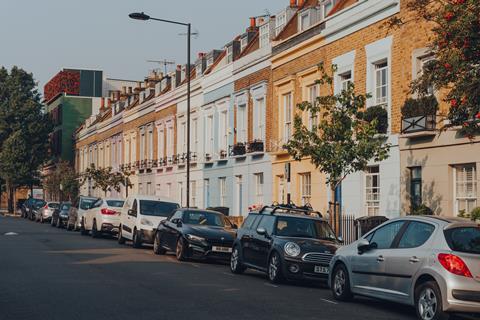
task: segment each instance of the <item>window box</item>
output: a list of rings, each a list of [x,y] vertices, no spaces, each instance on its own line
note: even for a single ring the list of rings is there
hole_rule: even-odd
[[[234,144],[236,145],[231,146],[231,155],[234,156],[238,156],[245,155],[246,153],[246,148],[245,144],[241,143]]]
[[[248,143],[248,152],[251,153],[258,153],[256,152],[263,153],[264,151],[264,142],[260,140],[255,140],[253,141]]]
[[[436,126],[436,114],[438,106],[437,99],[433,95],[431,96],[424,97],[417,99],[407,99],[401,111],[402,113],[402,126],[401,130],[402,134],[410,134],[417,133],[417,135],[423,132],[428,135],[435,134]]]
[[[368,122],[372,122],[375,118],[377,121],[377,128],[378,133],[382,134],[386,134],[388,130],[388,113],[386,109],[387,105],[385,103],[380,105],[372,106],[367,108],[364,112],[359,112],[357,115],[358,118]]]

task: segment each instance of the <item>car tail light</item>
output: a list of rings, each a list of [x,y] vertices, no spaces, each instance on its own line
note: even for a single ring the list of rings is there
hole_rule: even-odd
[[[451,254],[445,254],[441,253],[438,255],[438,259],[442,266],[448,271],[454,274],[465,277],[472,278],[472,275],[470,271],[464,261],[459,257],[455,255]]]
[[[42,208],[47,209],[48,209],[48,205],[46,205]]]
[[[101,210],[101,214],[106,215],[115,215],[117,212],[113,210],[106,208],[102,208]]]

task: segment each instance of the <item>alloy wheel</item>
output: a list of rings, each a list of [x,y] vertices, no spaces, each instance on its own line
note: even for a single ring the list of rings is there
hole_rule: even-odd
[[[235,248],[232,253],[230,263],[231,270],[233,271],[237,270],[238,263],[239,253],[237,248]]]
[[[337,296],[341,296],[344,293],[346,281],[345,273],[344,273],[343,269],[339,268],[337,272],[335,273],[334,284],[334,291]]]
[[[271,280],[273,281],[278,278],[277,277],[279,269],[279,260],[278,255],[274,254],[273,254],[270,260],[269,268],[268,272],[270,281]]]
[[[426,288],[421,292],[418,304],[419,312],[420,315],[423,320],[433,320],[437,312],[437,305],[438,307],[437,298],[435,292],[430,288]]]

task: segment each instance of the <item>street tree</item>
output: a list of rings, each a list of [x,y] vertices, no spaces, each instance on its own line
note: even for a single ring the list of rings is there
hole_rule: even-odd
[[[45,176],[43,180],[43,186],[45,190],[50,196],[54,200],[62,201],[67,200],[72,201],[79,195],[80,179],[73,168],[68,162],[64,161],[59,161],[55,166],[52,172]]]
[[[122,186],[131,187],[128,173],[119,171],[115,172],[112,171],[112,167],[96,168],[94,164],[91,164],[91,166],[87,168],[82,177],[82,184],[88,181],[93,181],[93,189],[101,189],[106,197],[108,191],[114,190],[120,192]]]
[[[297,105],[299,112],[295,113],[293,138],[286,144],[287,151],[295,160],[299,161],[308,157],[313,165],[319,170],[326,175],[326,181],[332,191],[334,202],[334,215],[336,219],[337,198],[335,190],[347,176],[355,172],[365,170],[370,161],[381,161],[388,158],[390,146],[386,141],[386,136],[379,132],[379,120],[374,118],[370,121],[364,120],[364,112],[369,94],[357,94],[353,83],[349,83],[347,88],[343,89],[340,93],[334,95],[333,80],[333,75],[336,71],[336,65],[332,66],[328,74],[325,70],[323,64],[319,65],[321,76],[316,82],[326,94],[318,96],[313,103],[303,102]],[[304,123],[303,114],[307,114],[312,118],[318,118],[318,124],[309,126]]]
[[[442,93],[444,101],[450,105],[447,117],[450,123],[447,127],[460,127],[461,132],[471,139],[480,132],[480,67],[480,1],[476,0],[407,0],[407,8],[412,14],[407,15],[403,20],[399,18],[393,18],[388,21],[391,27],[398,28],[408,23],[427,22],[432,25],[432,34],[430,46],[430,50],[434,59],[425,65],[422,75],[412,83],[412,93],[416,93],[421,97],[428,94],[430,87]]]

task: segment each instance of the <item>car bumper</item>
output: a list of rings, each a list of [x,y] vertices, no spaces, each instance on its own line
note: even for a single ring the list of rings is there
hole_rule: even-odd
[[[106,222],[104,223],[102,223],[100,232],[101,231],[102,233],[106,233],[117,234],[119,231],[119,224],[115,224]]]
[[[327,269],[325,270],[329,270],[329,265],[323,264],[316,264],[300,260],[290,259],[285,259],[283,266],[283,273],[287,279],[292,280],[303,280],[320,281],[324,282],[328,281],[329,276],[328,272],[324,273],[316,272],[314,267],[322,267]]]
[[[188,242],[188,250],[187,254],[192,258],[218,260],[227,261],[230,259],[233,242],[219,245],[204,244],[200,244]],[[221,247],[226,248],[231,249],[227,252],[213,251],[213,246]]]
[[[471,278],[457,276],[449,273],[445,273],[444,278],[447,294],[444,300],[444,311],[452,312],[471,313],[480,313],[480,282]]]

